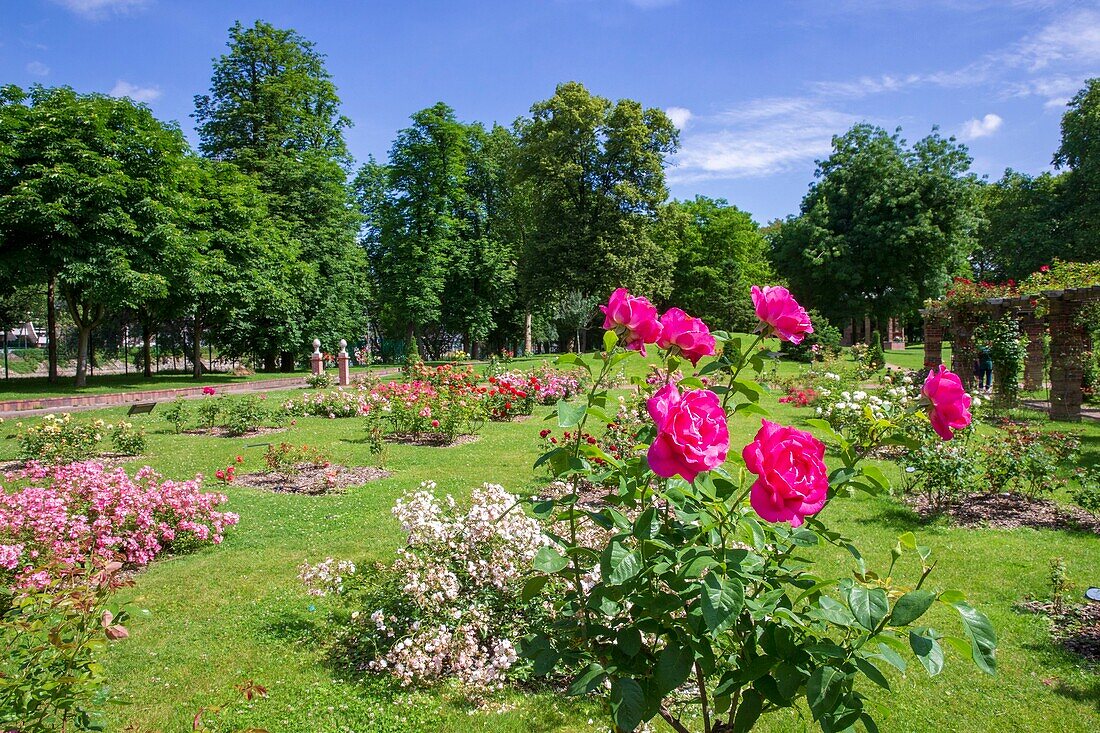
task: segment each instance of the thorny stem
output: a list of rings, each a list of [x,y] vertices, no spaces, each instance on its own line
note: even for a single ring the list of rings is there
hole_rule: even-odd
[[[711,729],[710,717],[707,694],[704,677],[700,665],[696,661],[695,666],[696,680],[699,691],[704,728],[705,733],[710,733]]]
[[[732,386],[741,372],[749,362],[749,356],[762,341],[765,337],[766,332],[762,331],[757,337],[747,350],[739,354],[737,368],[732,373],[727,386],[727,390],[722,401],[722,409],[725,410],[733,393]]]

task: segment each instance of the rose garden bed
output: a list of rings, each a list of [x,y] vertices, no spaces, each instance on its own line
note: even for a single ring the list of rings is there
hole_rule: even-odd
[[[443,434],[435,433],[403,432],[399,433],[390,433],[385,436],[387,442],[409,445],[433,447],[454,447],[471,444],[477,441],[480,436],[476,434],[465,434],[456,436],[452,438]]]
[[[987,527],[1001,529],[1014,529],[1020,527],[1088,532],[1100,534],[1100,518],[1080,508],[1062,505],[1047,499],[1038,499],[1014,492],[995,493],[989,492],[980,492],[970,494],[941,508],[932,507],[924,496],[910,498],[909,503],[921,517],[930,518],[939,515],[949,516],[956,524],[965,527]]]
[[[232,482],[236,485],[282,493],[291,493],[313,495],[339,492],[390,476],[390,472],[376,467],[351,467],[335,464],[324,466],[318,466],[308,463],[297,464],[293,473],[267,471],[237,475]]]
[[[1100,663],[1100,603],[1065,604],[1059,609],[1050,601],[1027,600],[1016,605],[1018,609],[1027,612],[1046,616],[1050,623],[1052,639],[1067,650],[1093,663]]]

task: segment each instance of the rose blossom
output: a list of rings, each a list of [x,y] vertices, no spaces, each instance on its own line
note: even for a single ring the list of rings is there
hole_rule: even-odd
[[[708,327],[700,318],[692,317],[679,308],[670,308],[660,319],[662,331],[657,343],[661,348],[668,349],[675,347],[695,366],[703,356],[712,356],[715,352],[715,338],[711,335]]]
[[[955,373],[949,371],[941,363],[936,370],[931,370],[922,388],[922,394],[930,403],[928,413],[933,429],[943,440],[952,440],[954,431],[967,427],[971,422],[971,415],[969,411],[971,404],[971,397],[965,392],[960,379]]]
[[[645,345],[658,342],[663,327],[658,319],[657,309],[645,297],[634,297],[624,288],[618,288],[612,293],[606,306],[600,306],[601,311],[605,314],[604,329],[616,331],[625,347],[645,354]]]
[[[757,317],[764,323],[771,327],[780,339],[795,344],[800,344],[806,334],[813,333],[813,328],[807,313],[797,302],[786,288],[779,286],[752,286],[751,295]]]
[[[828,474],[824,462],[825,446],[809,433],[792,427],[779,425],[765,419],[753,442],[744,447],[742,455],[748,469],[759,476],[751,488],[750,502],[754,510],[765,520],[773,522],[789,521],[792,527],[801,526],[804,517],[820,511],[826,502],[828,487]]]
[[[726,417],[717,395],[709,390],[689,390],[681,395],[675,384],[668,384],[647,401],[647,408],[657,427],[657,436],[648,452],[648,461],[651,469],[660,476],[668,478],[678,475],[692,482],[698,473],[718,467],[725,461],[728,451],[729,437]]]

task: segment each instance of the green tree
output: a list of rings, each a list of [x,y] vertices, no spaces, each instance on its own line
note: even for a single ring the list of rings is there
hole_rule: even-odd
[[[771,265],[768,260],[768,242],[749,214],[723,200],[697,196],[694,200],[669,203],[663,217],[666,245],[675,257],[672,290],[669,302],[706,321],[711,327],[732,330],[750,330],[756,323],[750,296],[750,286],[765,284],[772,279]]]
[[[178,128],[160,123],[146,107],[98,94],[81,95],[68,88],[33,87],[28,94],[10,86],[4,91],[2,115],[15,131],[4,133],[7,170],[0,191],[0,223],[7,257],[37,264],[27,269],[45,276],[51,301],[55,282],[78,329],[76,386],[85,386],[89,336],[110,309],[135,308],[145,301],[162,298],[168,286],[164,274],[150,268],[180,235],[172,211],[177,202],[178,174],[187,146]],[[50,325],[51,355],[55,358],[56,332]]]
[[[664,162],[678,147],[678,132],[662,110],[645,108],[634,100],[611,101],[591,94],[582,84],[571,82],[559,85],[551,98],[533,105],[530,117],[516,123],[520,142],[520,176],[530,189],[531,232],[525,239],[518,274],[526,299],[551,301],[564,292],[575,291],[584,296],[602,294],[620,285],[662,300],[671,292],[671,257],[653,238],[667,192],[664,177]]]
[[[439,324],[443,316],[443,295],[449,271],[461,249],[459,244],[466,225],[461,212],[467,208],[465,187],[470,141],[466,127],[456,119],[453,110],[442,102],[411,115],[412,124],[398,133],[385,168],[370,161],[357,176],[360,204],[371,207],[364,212],[371,231],[377,232],[377,243],[371,243],[373,270],[386,287],[378,289],[383,320],[391,331],[403,331],[407,341],[416,338],[426,327]],[[379,180],[384,177],[385,195],[378,193]]]
[[[774,266],[802,302],[819,310],[835,323],[868,317],[883,325],[888,317],[912,315],[927,298],[941,295],[951,276],[968,270],[967,255],[971,252],[980,218],[976,179],[968,173],[970,158],[965,147],[934,133],[910,146],[898,135],[864,123],[833,139],[833,153],[818,164],[815,181],[802,202],[799,216],[790,218],[773,233],[771,252]]]
[[[1068,169],[1064,184],[1063,219],[1060,234],[1064,248],[1058,254],[1059,258],[1075,261],[1091,261],[1100,259],[1100,77],[1086,81],[1086,86],[1075,95],[1062,119],[1062,140],[1053,160],[1055,167]]]
[[[980,280],[1002,282],[1010,279],[1021,280],[1056,258],[1071,259],[1060,224],[1061,192],[1066,176],[1054,176],[1048,173],[1032,176],[1008,169],[999,181],[980,187],[979,198],[983,219],[977,234],[977,246],[971,257],[975,277]]]
[[[259,20],[248,28],[237,22],[230,30],[229,51],[215,61],[210,93],[195,97],[195,115],[202,153],[212,158],[232,162],[254,177],[269,199],[268,212],[299,240],[301,261],[311,270],[296,295],[303,301],[304,327],[284,334],[295,340],[271,346],[264,356],[265,368],[274,369],[276,354],[281,352],[284,369],[292,366],[293,358],[314,336],[327,343],[364,333],[366,326],[366,302],[369,297],[366,257],[355,241],[359,221],[346,178],[351,163],[343,134],[351,121],[339,113],[340,102],[336,88],[315,45],[292,30],[280,29]]]

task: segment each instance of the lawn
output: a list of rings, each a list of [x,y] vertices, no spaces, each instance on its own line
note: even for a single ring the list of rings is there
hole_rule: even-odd
[[[482,482],[498,482],[514,493],[531,493],[545,481],[530,468],[539,451],[537,435],[550,408],[540,408],[531,420],[487,424],[477,442],[450,448],[391,446],[386,464],[393,476],[338,495],[315,497],[270,494],[231,486],[229,508],[242,516],[223,545],[156,561],[124,595],[138,608],[129,639],[111,646],[106,666],[114,691],[132,704],[113,708],[109,730],[189,731],[196,710],[233,697],[232,686],[250,678],[267,687],[269,696],[227,714],[225,731],[251,727],[317,733],[424,731],[604,731],[597,706],[549,692],[504,692],[480,707],[468,704],[453,689],[404,691],[387,680],[352,672],[326,658],[320,633],[325,601],[308,598],[296,578],[298,564],[331,556],[363,562],[391,560],[401,536],[389,509],[401,493],[431,478],[441,490],[463,497]],[[1046,595],[1049,558],[1062,555],[1078,588],[1099,582],[1100,543],[1094,535],[1024,529],[1009,531],[963,529],[918,522],[914,514],[888,497],[837,500],[826,509],[830,525],[854,538],[874,566],[885,564],[898,533],[914,531],[920,543],[932,545],[939,563],[930,581],[935,588],[961,588],[992,620],[1000,636],[999,673],[991,678],[954,656],[941,676],[930,680],[915,662],[905,677],[893,675],[894,695],[867,686],[866,692],[884,705],[877,717],[883,731],[1096,731],[1100,725],[1100,677],[1049,642],[1044,620],[1012,611],[1012,603],[1026,594]],[[322,446],[336,462],[365,465],[371,460],[358,419],[301,418],[286,433],[258,438],[233,439],[171,434],[168,425],[154,415],[142,419],[150,432],[148,455],[129,463],[128,468],[148,463],[173,479],[208,474],[243,455],[242,471],[260,469],[264,443],[277,439]],[[799,424],[811,411],[778,404],[771,394],[765,404],[780,422]],[[749,441],[759,423],[747,417],[730,426],[735,448]],[[804,723],[788,712],[772,718],[762,730],[803,730]],[[1100,427],[1083,425],[1088,461],[1100,456]],[[14,457],[16,447],[9,424],[0,429],[0,460]],[[822,551],[821,562],[841,572],[850,567],[847,557]],[[79,419],[120,419],[125,407],[82,413]],[[632,374],[645,373],[642,359],[630,359]],[[944,628],[958,622],[945,615],[933,621]],[[793,373],[800,367],[783,362],[781,373]],[[910,350],[889,355],[909,357]]]
[[[888,350],[884,352],[887,363],[896,366],[909,370],[919,370],[923,368],[924,360],[924,349],[923,344],[908,345],[904,350]],[[950,343],[944,342],[942,350],[942,358],[944,363],[951,367],[951,350]]]

